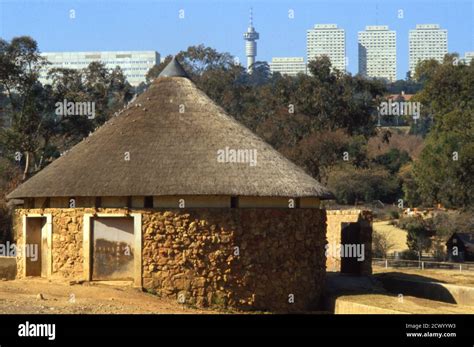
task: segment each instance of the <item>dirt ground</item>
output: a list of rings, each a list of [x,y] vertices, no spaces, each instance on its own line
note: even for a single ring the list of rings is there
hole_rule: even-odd
[[[0,281],[0,314],[132,314],[200,314],[225,313],[220,311],[199,309],[184,306],[172,300],[160,298],[155,295],[143,292],[128,285],[113,286],[102,283],[87,283],[70,285],[69,282],[50,282],[46,279],[28,278],[9,281]]]

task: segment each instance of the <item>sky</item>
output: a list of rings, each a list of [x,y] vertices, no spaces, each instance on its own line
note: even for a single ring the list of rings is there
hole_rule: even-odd
[[[0,38],[7,40],[17,36],[28,35],[34,38],[38,43],[40,51],[100,51],[123,50],[156,50],[163,56],[176,53],[192,45],[204,44],[222,52],[229,52],[245,63],[245,43],[242,37],[248,26],[249,8],[253,8],[255,28],[259,33],[257,61],[270,61],[272,57],[297,56],[306,57],[306,31],[316,24],[335,24],[346,30],[346,54],[348,58],[348,70],[355,75],[358,71],[357,32],[365,29],[365,25],[386,25],[397,32],[397,78],[404,79],[408,70],[408,32],[418,24],[437,24],[448,30],[448,52],[458,52],[462,57],[466,51],[474,51],[474,0],[378,0],[311,0],[255,0],[251,1],[213,0],[74,0],[70,1],[42,0],[0,0]],[[75,11],[75,18],[71,18],[71,10]],[[290,9],[295,17],[289,18]]]

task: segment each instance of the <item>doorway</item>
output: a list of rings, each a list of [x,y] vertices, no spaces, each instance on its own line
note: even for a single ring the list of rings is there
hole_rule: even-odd
[[[49,247],[50,231],[48,227],[48,222],[47,217],[25,217],[25,248],[22,250],[25,261],[25,276],[34,276],[47,278],[49,275],[49,258],[50,252]]]
[[[92,280],[134,280],[134,260],[135,254],[134,245],[135,241],[134,230],[134,219],[130,217],[94,217],[92,221]]]
[[[360,224],[356,222],[357,223],[342,223],[341,227],[341,246],[344,247],[348,246],[353,247],[357,247],[360,243]],[[356,256],[352,254],[351,256],[347,256],[341,257],[341,273],[357,275],[361,275],[361,263]]]

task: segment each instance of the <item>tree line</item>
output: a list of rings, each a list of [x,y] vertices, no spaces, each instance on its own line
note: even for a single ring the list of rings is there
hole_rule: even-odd
[[[271,73],[267,62],[257,62],[251,75],[229,54],[202,45],[190,47],[176,55],[196,85],[231,115],[255,132],[290,159],[306,169],[308,173],[330,187],[335,194],[339,203],[349,204],[378,201],[386,203],[397,203],[402,199],[405,206],[431,206],[438,203],[451,207],[470,207],[473,202],[473,168],[474,148],[473,115],[474,65],[454,64],[455,55],[448,55],[444,62],[426,61],[417,67],[416,81],[399,81],[391,85],[382,81],[344,73],[332,68],[329,59],[324,56],[308,63],[309,74],[300,74],[294,77]],[[48,64],[39,53],[36,42],[28,37],[18,37],[8,42],[0,39],[0,118],[2,125],[0,132],[0,150],[2,154],[0,169],[3,189],[15,179],[21,181],[40,170],[103,123],[132,98],[133,94],[143,92],[171,60],[171,55],[148,71],[147,82],[134,89],[128,83],[119,67],[109,71],[102,63],[95,62],[81,70],[53,69],[49,70],[50,84],[43,85],[38,81],[40,70]],[[414,99],[423,105],[420,119],[416,122],[407,115],[404,120],[409,127],[408,134],[395,127],[377,127],[377,108],[391,90],[401,90],[404,85],[417,90]],[[55,112],[55,103],[66,99],[72,101],[95,101],[97,116],[93,119],[82,117],[60,117]],[[415,153],[403,146],[394,146],[394,137],[401,143],[418,139],[416,143],[422,142],[424,147]]]

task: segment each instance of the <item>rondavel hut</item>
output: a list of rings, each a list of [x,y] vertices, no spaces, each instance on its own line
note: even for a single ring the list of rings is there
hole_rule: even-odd
[[[320,199],[331,198],[331,193],[319,183],[230,116],[193,84],[177,60],[173,59],[151,86],[130,105],[70,150],[9,194],[7,199],[23,199],[24,203],[15,209],[14,227],[17,246],[37,246],[39,255],[37,260],[23,252],[17,259],[19,277],[34,276],[82,281],[129,280],[137,287],[198,306],[217,306],[264,310],[293,311],[310,309],[320,298],[325,276],[326,212],[320,208]]]

